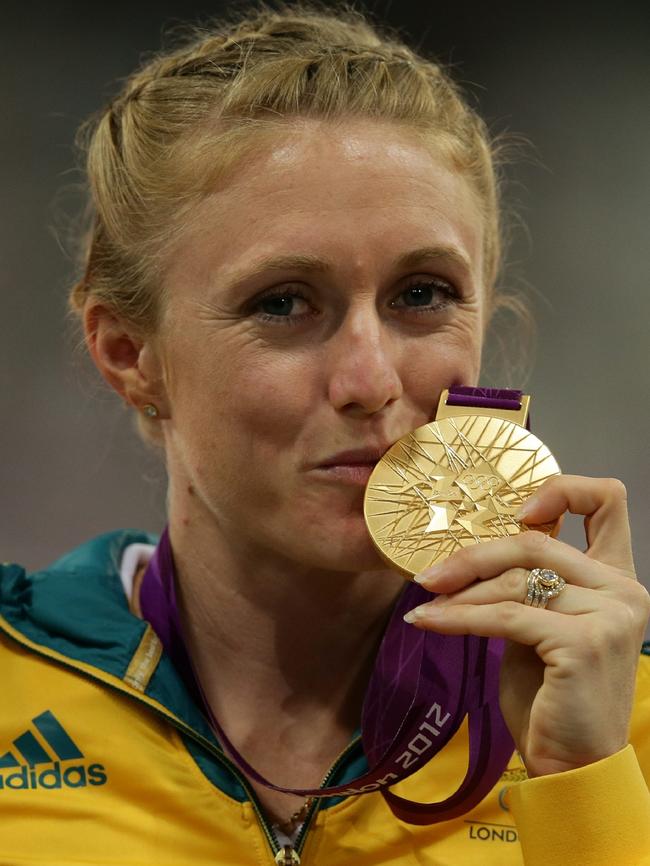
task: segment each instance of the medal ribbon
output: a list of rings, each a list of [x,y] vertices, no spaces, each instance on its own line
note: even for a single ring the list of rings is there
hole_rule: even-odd
[[[370,793],[379,790],[397,818],[412,824],[430,824],[458,817],[477,805],[496,784],[513,751],[513,741],[498,706],[499,670],[505,642],[469,635],[453,636],[417,629],[402,621],[405,612],[432,599],[432,594],[416,584],[408,582],[397,601],[381,643],[364,700],[361,724],[362,744],[370,769],[347,784],[311,789],[293,789],[274,784],[257,772],[238,752],[212,712],[188,653],[177,605],[175,572],[169,532],[166,526],[144,574],[139,598],[143,616],[153,627],[176,668],[210,722],[219,740],[243,774],[273,790],[303,796],[324,797]],[[457,791],[442,802],[419,803],[400,797],[388,788],[418,771],[446,745],[468,715],[469,757],[466,775]],[[521,392],[511,390],[450,388],[450,400],[463,400],[455,405],[519,409]]]

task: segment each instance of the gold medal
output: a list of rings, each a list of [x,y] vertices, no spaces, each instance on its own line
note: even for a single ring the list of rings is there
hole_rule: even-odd
[[[415,430],[395,443],[376,465],[367,484],[364,501],[364,515],[371,538],[382,556],[391,566],[410,577],[464,547],[494,538],[516,534],[528,528],[514,518],[519,507],[547,478],[560,473],[559,466],[548,448],[525,427],[530,397],[523,395],[520,410],[447,405],[448,392],[443,390],[435,420]],[[558,522],[533,527],[551,534],[557,528]]]

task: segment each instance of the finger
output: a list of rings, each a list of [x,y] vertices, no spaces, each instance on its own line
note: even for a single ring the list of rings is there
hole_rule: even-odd
[[[616,573],[601,563],[588,558],[581,552],[567,544],[536,531],[528,531],[518,535],[473,545],[456,552],[442,562],[414,577],[415,581],[436,592],[445,593],[454,592],[478,580],[489,580],[512,568],[547,568],[556,571],[568,582],[593,589],[605,588],[616,581]]]
[[[436,607],[446,607],[454,605],[487,605],[507,601],[524,602],[528,593],[527,581],[529,573],[526,569],[514,568],[491,580],[479,581],[462,590],[446,595],[438,595],[430,604]],[[604,593],[594,590],[567,584],[557,597],[548,600],[546,609],[569,615],[578,615],[602,609],[606,603]]]
[[[547,480],[525,503],[519,513],[520,520],[528,524],[550,522],[566,511],[585,516],[585,526],[588,548],[587,552],[590,557],[627,571],[634,571],[627,507],[626,487],[618,479],[597,479],[580,476],[560,475]]]
[[[483,637],[498,637],[505,638],[524,645],[537,646],[552,636],[556,642],[562,642],[561,633],[568,627],[573,628],[574,619],[553,611],[526,606],[518,602],[506,601],[483,606],[466,605],[436,606],[431,603],[421,605],[404,615],[404,620],[418,627],[448,634],[470,634]]]
[[[542,659],[550,649],[571,646],[580,647],[580,656],[585,654],[585,639],[589,644],[596,636],[620,647],[622,641],[634,646],[640,641],[647,620],[648,602],[634,622],[629,605],[615,601],[610,603],[607,611],[584,611],[582,616],[572,616],[556,610],[532,607],[517,601],[506,600],[491,604],[480,605],[466,604],[437,605],[432,602],[425,603],[406,613],[403,618],[406,622],[441,633],[456,634],[468,634],[487,637],[501,637],[523,645],[535,646]],[[639,591],[639,584],[624,580]],[[582,624],[589,622],[585,629]],[[579,590],[583,595],[587,590]]]

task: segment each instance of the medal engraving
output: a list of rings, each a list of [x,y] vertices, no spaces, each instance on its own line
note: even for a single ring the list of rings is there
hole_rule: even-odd
[[[441,419],[419,428],[395,443],[378,463],[369,480],[364,499],[364,514],[370,534],[380,553],[394,567],[410,577],[460,548],[496,537],[516,534],[526,528],[513,517],[519,506],[548,478],[561,472],[548,448],[528,430],[508,420],[475,414]],[[534,528],[550,532],[556,527],[554,523]]]

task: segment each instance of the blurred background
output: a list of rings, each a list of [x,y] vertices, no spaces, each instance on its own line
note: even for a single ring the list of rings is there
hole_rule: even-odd
[[[648,275],[650,180],[650,16],[642,3],[441,3],[385,0],[362,6],[399,30],[410,43],[450,64],[493,131],[508,131],[531,142],[508,171],[508,202],[518,215],[503,286],[528,295],[538,326],[536,345],[530,345],[531,371],[525,383],[515,357],[501,355],[498,337],[513,343],[513,319],[501,319],[487,362],[485,384],[525,385],[533,396],[532,429],[548,444],[566,473],[620,477],[628,487],[636,560],[641,579],[647,583],[650,558],[650,424],[650,289]],[[159,532],[165,523],[165,482],[163,465],[139,442],[129,415],[82,354],[73,351],[78,336],[65,320],[66,292],[76,273],[64,237],[67,225],[82,206],[73,140],[79,123],[108,100],[144,54],[160,48],[167,27],[181,21],[204,21],[224,8],[219,2],[39,2],[4,2],[0,38],[2,97],[0,193],[0,558],[37,569],[95,534],[126,527]],[[563,537],[583,547],[581,520],[568,519]]]

